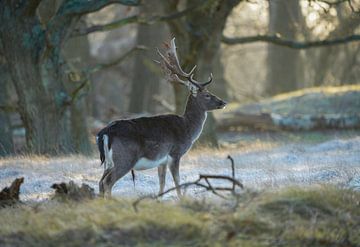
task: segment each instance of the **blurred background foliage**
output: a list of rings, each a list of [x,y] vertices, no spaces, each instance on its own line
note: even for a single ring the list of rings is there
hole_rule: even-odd
[[[94,134],[107,123],[114,119],[165,113],[170,112],[182,113],[186,100],[187,91],[179,85],[165,81],[158,67],[152,60],[157,58],[155,49],[175,36],[181,63],[186,70],[197,64],[196,79],[205,81],[210,73],[214,74],[215,81],[210,90],[235,105],[232,109],[238,109],[238,104],[257,103],[275,95],[311,87],[340,86],[359,83],[360,73],[360,1],[356,0],[148,0],[87,1],[83,0],[45,0],[11,1],[2,0],[0,7],[0,156],[24,151],[38,154],[91,153]],[[336,98],[336,107],[331,111],[333,104],[325,104],[329,109],[316,114],[341,114],[342,108],[360,105],[359,87],[347,87],[353,99],[342,105],[338,97],[330,97],[328,92],[342,92],[341,96],[346,98],[350,95],[339,88],[324,92],[326,100]],[[210,114],[201,141],[210,145],[217,146],[216,129],[220,129],[224,122],[220,116]],[[230,118],[240,118],[231,125],[238,125],[244,120],[234,111]],[[351,111],[351,119],[358,117],[358,110]],[[289,100],[287,104],[296,105],[300,101]],[[316,106],[312,104],[303,105],[310,110]],[[287,108],[287,116],[291,110],[286,107],[276,105],[278,109]],[[331,127],[349,127],[345,123]],[[254,113],[260,115],[272,109]],[[315,89],[316,97],[321,97]]]

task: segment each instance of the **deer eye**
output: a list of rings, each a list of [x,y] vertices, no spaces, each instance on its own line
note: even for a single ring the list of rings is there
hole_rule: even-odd
[[[211,95],[210,94],[206,94],[205,97],[206,99],[210,99],[211,97]]]

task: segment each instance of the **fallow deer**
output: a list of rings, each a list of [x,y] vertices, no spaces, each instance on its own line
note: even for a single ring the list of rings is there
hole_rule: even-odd
[[[190,93],[187,100],[186,108],[183,115],[175,115],[171,114],[114,121],[100,131],[97,135],[97,143],[100,153],[101,164],[104,164],[104,172],[99,184],[99,190],[101,195],[111,196],[111,191],[113,186],[116,182],[130,171],[135,170],[143,170],[157,167],[160,186],[159,194],[164,191],[166,173],[167,165],[172,175],[177,191],[179,197],[181,194],[179,184],[179,170],[180,160],[184,154],[188,151],[201,134],[207,115],[207,111],[224,108],[227,103],[222,100],[208,91],[205,87],[212,82],[212,75],[210,74],[209,82],[201,83],[194,79],[194,73],[196,66],[188,73],[184,72],[180,65],[176,52],[175,37],[170,43],[166,45],[166,52],[164,56],[158,49],[157,52],[160,57],[159,63],[168,80],[180,83],[188,87]]]

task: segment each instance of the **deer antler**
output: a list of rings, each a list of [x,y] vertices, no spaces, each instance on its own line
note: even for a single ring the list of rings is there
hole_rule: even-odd
[[[190,76],[189,81],[194,84],[196,84],[196,85],[201,87],[202,88],[203,88],[212,82],[213,77],[212,73],[210,73],[209,80],[206,82],[202,83],[198,81],[197,81],[193,78],[193,74]]]
[[[188,74],[181,68],[179,60],[176,51],[175,38],[173,38],[170,43],[170,45],[166,43],[165,44],[166,51],[165,52],[166,55],[163,55],[157,48],[157,52],[161,59],[161,60],[155,62],[159,63],[165,75],[167,80],[171,81],[175,81],[187,86],[191,92],[196,93],[198,89],[202,89],[212,81],[212,75],[210,75],[210,81],[203,83],[201,83],[193,79],[195,68],[196,70],[196,64]],[[187,79],[187,80],[180,79],[181,76]]]

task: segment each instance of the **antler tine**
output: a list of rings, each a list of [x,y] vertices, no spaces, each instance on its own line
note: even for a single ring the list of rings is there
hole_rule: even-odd
[[[191,75],[189,79],[189,80],[192,84],[197,86],[198,87],[204,88],[206,86],[212,82],[213,78],[212,72],[211,74],[210,72],[209,80],[207,82],[201,83],[197,81],[193,78],[194,76],[194,74]]]
[[[180,82],[180,83],[186,85],[184,86],[189,86],[189,83],[188,82],[183,80],[178,77],[178,75],[174,74],[173,77],[175,80],[175,81]]]
[[[197,65],[194,65],[194,66],[189,73],[190,76],[194,74],[194,72],[197,67]]]
[[[172,64],[178,75],[188,78],[193,74],[196,68],[196,65],[193,67],[189,73],[184,72],[180,65],[176,50],[175,38],[173,38],[170,43],[170,47],[168,48],[167,53],[169,60],[170,64]]]
[[[184,72],[181,67],[177,56],[175,42],[175,38],[173,38],[170,43],[170,45],[166,43],[165,42],[166,51],[165,55],[161,53],[159,49],[157,49],[157,52],[160,57],[160,61],[154,61],[160,65],[165,75],[167,80],[171,81],[175,81],[180,83],[188,87],[190,91],[195,92],[199,89],[201,89],[201,86],[193,82],[191,82],[190,77],[192,77],[196,68],[196,65],[191,69],[189,73]],[[186,80],[181,79],[181,78],[185,78]]]

